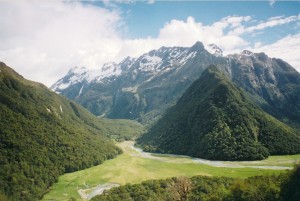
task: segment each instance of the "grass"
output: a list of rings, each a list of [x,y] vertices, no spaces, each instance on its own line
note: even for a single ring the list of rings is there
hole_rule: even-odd
[[[127,141],[117,144],[124,150],[123,154],[114,159],[106,161],[101,165],[77,172],[66,174],[60,177],[58,182],[53,186],[51,191],[44,196],[43,200],[60,200],[58,201],[68,200],[73,197],[78,200],[82,200],[77,191],[79,189],[90,188],[99,184],[109,183],[108,182],[121,184],[122,185],[129,183],[139,183],[146,180],[153,179],[160,179],[182,175],[190,177],[196,175],[220,176],[246,178],[247,177],[266,174],[277,174],[285,171],[271,170],[267,170],[251,168],[226,168],[214,167],[202,164],[195,163],[189,158],[180,157],[176,158],[172,157],[161,157],[159,160],[150,158],[143,158],[138,156],[138,153],[131,149],[132,142]],[[271,157],[269,162],[275,162],[279,159],[275,157]],[[294,160],[293,156],[288,156],[289,160]],[[295,157],[299,159],[300,155]]]
[[[250,166],[280,166],[293,167],[295,163],[296,164],[300,163],[300,154],[296,155],[292,155],[276,156],[271,156],[266,159],[260,161],[244,162],[226,162],[229,164],[236,164]]]
[[[133,140],[140,135],[145,132],[145,127],[139,123],[133,120],[121,119],[115,119],[99,118],[105,123],[105,125],[100,127],[103,128],[105,133],[109,133],[108,137],[109,137],[114,140],[119,141],[129,140]],[[104,126],[107,125],[109,126]]]

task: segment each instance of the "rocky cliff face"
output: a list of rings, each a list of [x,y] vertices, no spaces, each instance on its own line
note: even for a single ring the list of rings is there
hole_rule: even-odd
[[[99,116],[106,116],[112,118],[120,118],[137,119],[143,122],[152,122],[159,116],[164,113],[166,109],[175,104],[178,99],[183,93],[201,74],[208,66],[212,64],[217,66],[227,74],[231,80],[246,91],[252,98],[257,103],[266,111],[271,114],[284,121],[291,121],[298,122],[300,118],[300,74],[288,64],[280,59],[270,58],[262,52],[257,54],[246,50],[239,54],[231,55],[224,57],[221,49],[214,45],[205,46],[200,42],[198,42],[190,48],[178,47],[162,47],[157,50],[153,50],[137,58],[126,58],[118,64],[112,63],[104,65],[100,70],[89,70],[82,68],[75,68],[70,70],[68,74],[57,82],[52,87],[53,90],[74,100],[81,104],[95,114]]]
[[[284,121],[288,117],[296,121],[300,118],[299,113],[300,115],[300,74],[291,66],[287,63],[279,59],[273,58],[269,58],[265,53],[252,53],[248,51],[243,51],[242,54],[231,55],[228,57],[231,68],[230,74],[233,82],[244,89],[261,107],[269,113]]]

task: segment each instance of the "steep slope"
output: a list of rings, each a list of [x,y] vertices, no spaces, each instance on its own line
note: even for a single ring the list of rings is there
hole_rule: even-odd
[[[290,128],[267,114],[249,101],[243,91],[238,88],[215,66],[211,66],[202,73],[201,77],[192,84],[183,95],[175,106],[169,109],[165,115],[145,134],[136,141],[147,151],[182,154],[208,159],[227,160],[253,160],[266,158],[270,154],[291,154],[300,153],[300,137]]]
[[[265,53],[253,53],[246,50],[239,54],[231,55],[228,57],[231,68],[231,77],[232,81],[245,90],[256,102],[260,107],[273,116],[274,116],[284,122],[289,123],[295,122],[300,126],[300,74],[290,65],[280,59],[270,58]]]
[[[119,118],[136,119],[143,123],[149,123],[153,122],[171,106],[175,104],[185,91],[201,74],[209,65],[216,65],[229,76],[231,80],[246,91],[252,98],[263,110],[284,122],[300,124],[300,74],[287,63],[279,59],[270,58],[263,53],[253,53],[249,51],[244,51],[238,54],[223,56],[222,50],[213,44],[204,46],[200,41],[189,48],[177,47],[162,47],[158,50],[154,50],[142,55],[138,58],[127,58],[118,64],[113,63],[104,65],[101,69],[91,71],[87,69],[77,68],[73,69],[64,77],[52,86],[52,90],[62,94],[84,106],[94,114],[98,116],[106,116],[112,118]]]
[[[121,152],[106,135],[113,134],[117,134],[110,130],[111,124],[97,118],[91,114],[85,109],[77,104],[48,90],[49,89],[41,84],[26,80],[12,69],[8,67],[3,63],[0,63],[0,170],[0,192],[5,194],[12,200],[38,200],[57,179],[61,174],[86,168],[95,165],[100,164],[105,160],[113,158]]]
[[[208,65],[215,64],[226,65],[226,60],[218,55],[222,54],[216,46],[210,47],[210,52],[216,51],[216,56],[208,52],[204,47],[202,43],[198,42],[193,46],[189,48],[177,47],[161,47],[160,49],[151,51],[137,58],[126,58],[114,68],[121,69],[121,74],[109,76],[99,79],[102,75],[99,70],[97,76],[94,71],[82,71],[78,68],[72,69],[67,75],[52,86],[53,90],[74,100],[87,108],[96,115],[103,115],[112,118],[119,118],[136,119],[144,123],[149,121],[153,121],[169,107],[175,103],[185,90],[201,73]],[[96,78],[92,80],[88,79],[94,76]],[[108,67],[113,65],[104,65]]]

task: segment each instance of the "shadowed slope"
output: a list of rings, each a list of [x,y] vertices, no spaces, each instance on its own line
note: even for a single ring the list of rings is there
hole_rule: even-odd
[[[199,79],[192,84],[183,95],[175,106],[169,109],[165,115],[145,134],[138,139],[138,143],[147,151],[182,154],[208,159],[227,160],[254,160],[266,158],[269,154],[273,155],[278,154],[294,154],[300,152],[300,139],[291,128],[280,122],[264,112],[248,100],[243,91],[236,86],[215,66],[211,66],[203,72]]]

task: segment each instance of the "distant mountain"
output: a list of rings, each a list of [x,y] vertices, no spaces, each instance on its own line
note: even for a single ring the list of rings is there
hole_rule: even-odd
[[[151,127],[149,131],[140,137],[137,141],[146,151],[180,154],[209,159],[222,160],[257,160],[265,158],[270,155],[293,154],[300,153],[300,136],[295,133],[292,129],[264,112],[258,107],[251,103],[245,93],[229,80],[227,76],[215,66],[211,66],[203,72],[200,78],[191,85],[179,100],[175,106],[171,107],[159,121]]]
[[[201,74],[209,65],[216,65],[226,73],[234,83],[243,88],[261,108],[282,121],[290,123],[292,122],[300,124],[300,74],[288,64],[280,59],[270,58],[262,52],[257,54],[246,50],[239,54],[224,56],[222,50],[214,44],[204,46],[200,41],[189,48],[179,47],[162,47],[157,50],[153,50],[137,58],[132,58],[128,57],[118,64],[113,63],[104,65],[100,70],[88,70],[84,68],[75,68],[70,70],[68,74],[53,85],[51,89],[74,100],[88,109],[94,114],[98,116],[106,116],[112,118],[119,118],[136,119],[143,123],[153,122],[171,106],[175,104],[179,98],[184,92]]]
[[[280,59],[270,58],[264,53],[253,53],[246,50],[239,54],[229,55],[228,60],[231,66],[229,74],[233,82],[246,91],[260,107],[273,116],[287,123],[295,122],[300,126],[300,74],[292,67],[287,63]]]
[[[222,59],[206,51],[202,43],[198,42],[192,48],[174,47],[161,47],[160,49],[151,51],[137,58],[132,58],[128,57],[118,64],[105,64],[102,70],[90,71],[86,69],[78,68],[71,69],[68,74],[52,86],[51,89],[74,100],[90,110],[94,114],[99,116],[103,115],[112,118],[118,118],[137,119],[144,122],[156,117],[176,102],[183,92],[201,73],[210,63],[215,63],[216,59],[226,64]],[[110,72],[117,72],[110,74],[103,73],[108,65],[110,68]],[[216,47],[211,47],[209,51],[213,52]]]
[[[0,61],[0,170],[0,194],[6,194],[12,200],[26,200],[30,201],[40,199],[48,189],[58,178],[61,174],[78,170],[100,164],[105,160],[113,158],[122,151],[106,136],[118,136],[119,130],[135,130],[129,126],[122,126],[122,122],[101,119],[97,118],[85,109],[74,102],[70,101],[63,97],[56,94],[43,85],[38,83],[26,80],[12,69]]]

